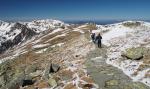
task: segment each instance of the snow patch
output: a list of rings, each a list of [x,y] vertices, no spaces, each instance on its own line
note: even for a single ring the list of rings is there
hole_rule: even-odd
[[[34,53],[41,54],[39,53],[43,53],[49,48],[44,48],[46,49],[43,49],[39,51],[38,51]]]
[[[53,47],[51,48],[58,46],[60,47],[61,46],[65,44],[63,43],[59,43],[50,47]]]
[[[84,34],[85,32],[80,29],[76,28],[72,31],[76,31],[81,33]]]
[[[113,27],[115,28],[111,28],[109,32],[108,32],[102,36],[104,38],[102,39],[104,44],[109,46],[110,45],[109,41],[113,38],[120,37],[121,36],[125,36],[127,33],[132,31],[132,29],[130,29],[123,27]]]
[[[51,41],[59,37],[65,37],[66,36],[65,32],[64,34],[58,35],[52,38],[47,41],[46,42],[46,43]]]
[[[109,47],[107,55],[108,55],[107,63],[112,65],[122,70],[123,70],[123,72],[131,78],[134,80],[132,81],[138,81],[143,83],[149,86],[150,86],[149,79],[150,81],[150,78],[145,78],[145,74],[150,70],[150,68],[146,68],[143,70],[138,70],[138,73],[137,70],[142,63],[143,65],[143,61],[128,60],[126,59],[123,60],[121,56],[121,53],[125,51],[125,49],[135,47],[140,47],[141,43],[142,44],[146,45],[144,46],[145,48],[147,44],[148,46],[150,35],[150,30],[140,29],[119,29],[114,28],[107,33],[103,35],[103,43],[105,44],[109,44]],[[135,72],[137,72],[137,75],[134,75]]]
[[[50,33],[53,34],[57,32],[65,30],[63,29],[59,28],[54,30]]]
[[[39,45],[34,45],[33,48],[40,48],[50,45],[48,44],[37,44]]]
[[[77,28],[80,29],[87,27],[86,23],[85,25],[82,25]]]

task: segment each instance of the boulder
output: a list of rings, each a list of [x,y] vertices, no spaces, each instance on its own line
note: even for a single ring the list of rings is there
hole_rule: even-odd
[[[33,78],[37,77],[42,75],[43,72],[41,70],[37,70],[37,71],[29,74],[29,76],[31,76]]]
[[[18,87],[22,85],[22,81],[25,77],[24,73],[18,73],[18,75],[17,73],[15,77],[14,75],[9,82],[6,82],[8,83],[4,86],[8,89],[20,89]]]
[[[45,80],[47,80],[49,77],[50,65],[51,64],[47,64],[44,71],[42,78]]]
[[[58,64],[51,64],[50,67],[49,73],[54,73],[59,71],[60,67]]]
[[[33,85],[35,81],[31,80],[22,80],[22,87],[30,85]]]
[[[134,48],[129,48],[125,50],[125,53],[121,53],[123,54],[120,56],[127,58],[128,59],[135,60],[139,60],[143,58],[145,53],[147,50],[146,48],[140,47],[135,48],[133,47]]]
[[[15,63],[13,62],[9,60],[10,61],[6,61],[1,64],[0,65],[0,89],[20,89],[18,87],[20,86],[22,81],[25,77],[24,71],[19,67],[14,68],[12,65],[12,63]]]
[[[58,64],[55,64],[51,63],[53,64],[48,64],[46,67],[43,75],[42,78],[47,80],[49,77],[50,73],[55,73],[59,71],[60,67]]]
[[[57,86],[57,84],[56,80],[52,79],[54,78],[49,78],[48,82],[50,86],[55,87]]]

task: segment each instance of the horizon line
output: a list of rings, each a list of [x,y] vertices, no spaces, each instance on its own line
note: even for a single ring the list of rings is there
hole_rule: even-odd
[[[150,19],[59,19],[55,18],[57,19],[53,18],[47,18],[48,19],[56,20],[65,21],[63,22],[68,21],[150,21]],[[41,20],[46,20],[46,18],[37,18],[38,19],[7,19],[3,20],[5,19],[0,19],[1,21],[10,22],[15,22],[24,21],[28,21]]]

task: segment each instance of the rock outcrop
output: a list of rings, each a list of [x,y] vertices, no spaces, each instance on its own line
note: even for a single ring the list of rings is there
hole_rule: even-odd
[[[127,59],[136,60],[141,60],[144,56],[144,54],[146,54],[147,49],[142,47],[138,47],[136,48],[132,48],[126,49],[126,52],[124,54],[123,52],[121,56],[127,58]]]

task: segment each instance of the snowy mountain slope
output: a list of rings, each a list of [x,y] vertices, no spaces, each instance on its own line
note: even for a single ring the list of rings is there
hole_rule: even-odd
[[[63,22],[56,20],[52,20],[48,19],[46,20],[37,20],[30,22],[25,23],[28,27],[32,29],[38,33],[42,31],[44,31],[50,29],[55,29],[56,28],[65,26],[64,22]]]
[[[20,44],[18,43],[23,42],[27,40],[27,39],[31,39],[32,37],[33,36],[42,32],[47,31],[45,30],[49,30],[53,31],[51,30],[59,28],[61,27],[62,28],[66,28],[64,27],[69,25],[63,23],[63,22],[56,20],[52,20],[46,19],[48,20],[40,20],[29,22],[21,22],[13,23],[9,23],[2,21],[0,23],[0,53],[1,53],[9,48],[13,47],[15,45]]]
[[[58,45],[63,44],[63,41],[69,39],[71,39],[74,35],[71,34],[80,34],[80,32],[72,32],[72,27],[67,24],[57,20],[38,20],[36,21],[43,25],[39,25],[37,26],[41,29],[34,30],[37,28],[34,26],[29,28],[28,24],[34,24],[35,26],[35,21],[33,22],[27,22],[11,23],[13,24],[12,27],[8,28],[12,30],[13,27],[13,30],[13,31],[7,30],[10,34],[5,35],[2,35],[2,37],[6,37],[8,35],[8,36],[13,33],[14,30],[15,31],[17,31],[19,28],[20,33],[17,34],[12,37],[11,35],[10,37],[11,39],[6,38],[6,41],[5,39],[3,43],[2,41],[0,42],[2,45],[0,47],[1,48],[0,52],[6,52],[0,55],[1,61],[2,62],[3,62],[8,59],[12,59],[18,56],[31,50],[43,48],[46,46],[42,46],[38,48],[33,48],[41,45],[47,45],[47,47],[50,46],[54,46],[58,44]],[[22,26],[15,26],[15,24],[20,25]],[[66,37],[70,35],[73,35],[69,37]],[[6,30],[5,33],[7,32]]]

